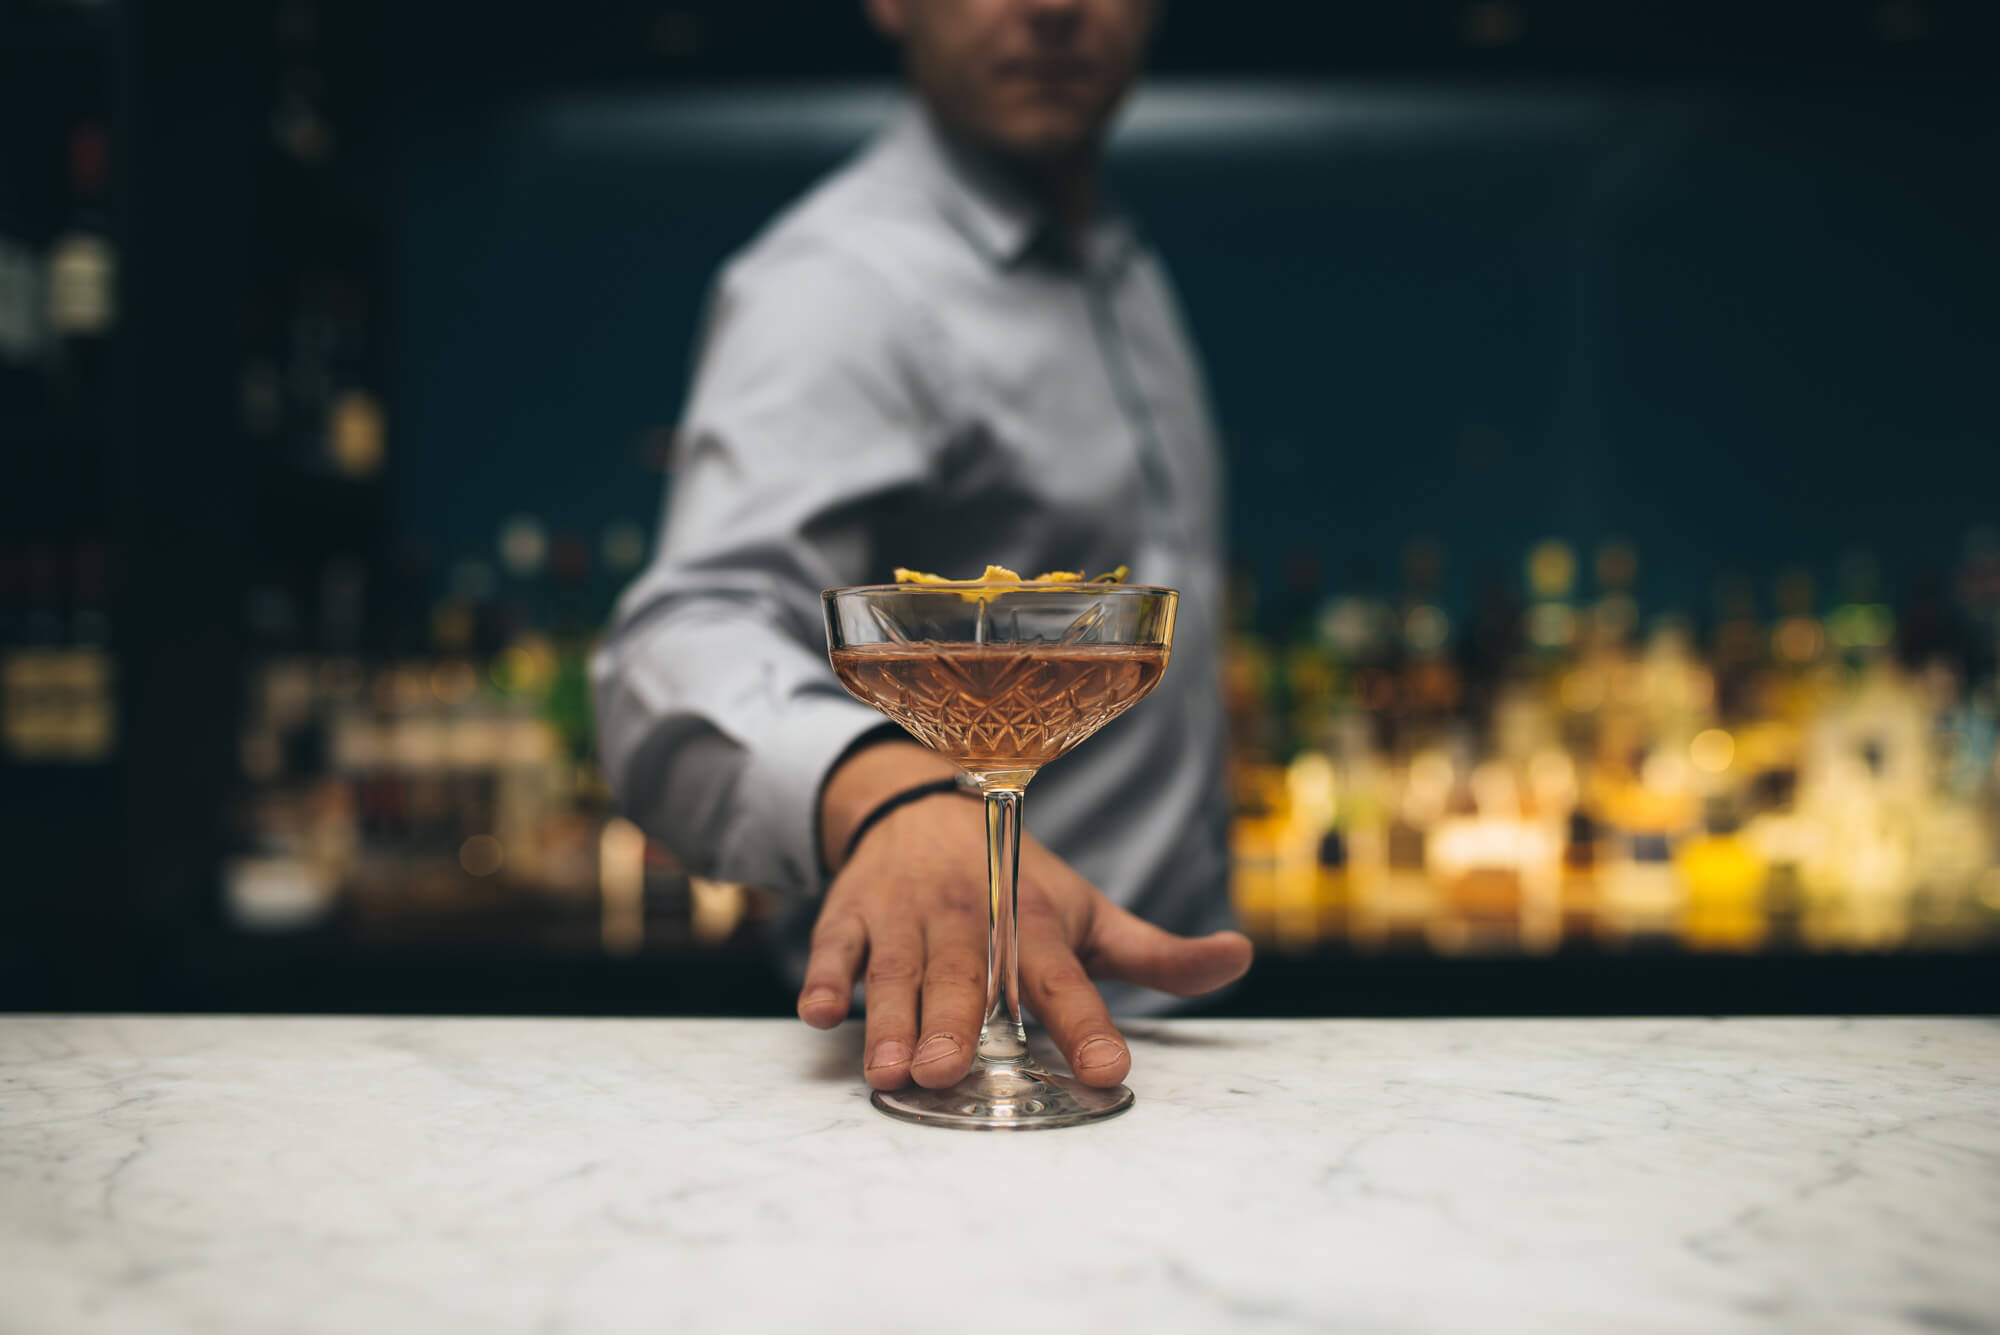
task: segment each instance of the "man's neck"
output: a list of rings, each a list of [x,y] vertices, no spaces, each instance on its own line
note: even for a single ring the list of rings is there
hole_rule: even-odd
[[[933,112],[933,122],[959,152],[975,156],[985,169],[1003,176],[1051,218],[1067,243],[1080,254],[1099,203],[1101,152],[1094,144],[1063,155],[1040,158],[1017,155],[965,133]]]
[[[1056,161],[1006,164],[1059,227],[1072,248],[1081,251],[1086,233],[1098,207],[1100,167],[1096,152],[1085,152]]]

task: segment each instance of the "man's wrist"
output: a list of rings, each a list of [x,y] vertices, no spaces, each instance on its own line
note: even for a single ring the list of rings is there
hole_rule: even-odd
[[[828,776],[822,787],[819,824],[823,864],[830,870],[836,868],[862,822],[888,799],[925,783],[956,779],[957,767],[926,748],[902,738],[884,738],[850,752]]]
[[[839,859],[830,869],[836,873],[853,859],[857,849],[872,830],[889,817],[905,808],[936,797],[968,795],[955,778],[927,780],[892,794],[872,808],[855,826]]]

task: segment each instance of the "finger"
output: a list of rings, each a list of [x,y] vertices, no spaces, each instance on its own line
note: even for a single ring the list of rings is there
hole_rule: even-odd
[[[1223,931],[1196,938],[1182,937],[1166,931],[1109,902],[1098,905],[1082,955],[1091,975],[1121,980],[1183,996],[1196,996],[1216,989],[1242,976],[1250,966],[1253,952],[1249,939],[1238,932]]]
[[[866,932],[860,920],[846,913],[822,920],[814,929],[811,950],[796,1009],[801,1019],[815,1028],[830,1029],[845,1019],[849,1011],[854,981],[866,950]]]
[[[922,976],[922,941],[913,924],[893,923],[886,926],[870,925],[866,977],[866,1034],[864,1050],[864,1075],[869,1084],[878,1089],[895,1089],[907,1084],[916,1027],[918,991]]]
[[[986,1005],[986,933],[984,905],[935,909],[925,923],[927,954],[922,994],[921,1035],[910,1070],[918,1085],[940,1089],[956,1082],[969,1071],[975,1054]]]
[[[1098,990],[1067,942],[1053,914],[1023,914],[1020,926],[1022,984],[1026,1000],[1067,1059],[1074,1074],[1087,1085],[1116,1086],[1130,1071],[1128,1045],[1112,1022]]]

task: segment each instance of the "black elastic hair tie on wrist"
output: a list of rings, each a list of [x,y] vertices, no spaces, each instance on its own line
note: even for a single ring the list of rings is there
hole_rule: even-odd
[[[962,791],[956,778],[948,778],[923,783],[893,794],[882,801],[865,816],[852,833],[843,852],[839,865],[843,867],[849,862],[864,836],[879,822],[903,806],[930,796]]]

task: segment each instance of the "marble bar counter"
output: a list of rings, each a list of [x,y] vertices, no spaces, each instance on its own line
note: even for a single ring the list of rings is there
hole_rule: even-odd
[[[976,1134],[905,1125],[874,1112],[858,1079],[859,1028],[824,1035],[781,1021],[0,1017],[0,1332],[1182,1331],[1975,1331],[2000,1329],[2000,1022],[1956,1019],[1388,1022],[1165,1021],[1132,1026],[1136,1109],[1100,1125],[1024,1134]]]

